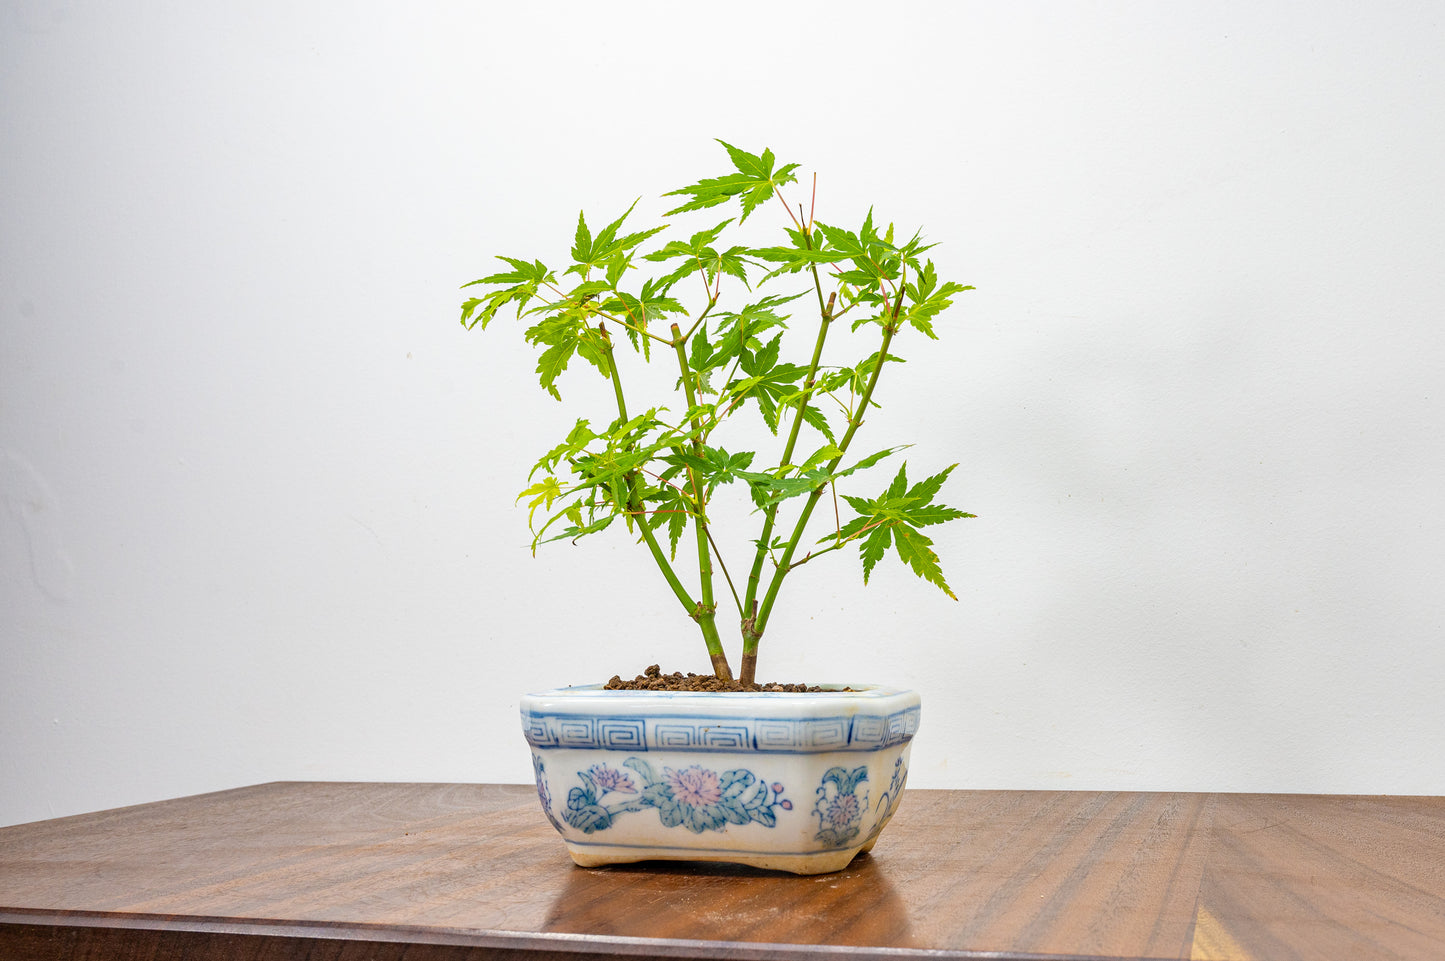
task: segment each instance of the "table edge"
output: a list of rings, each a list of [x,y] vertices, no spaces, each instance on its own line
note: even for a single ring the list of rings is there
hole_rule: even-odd
[[[905,959],[957,959],[961,961],[1165,961],[1151,958],[1121,959],[1111,956],[994,951],[792,944],[763,942],[662,939],[553,932],[526,933],[497,930],[340,922],[299,922],[265,919],[62,910],[0,906],[0,944],[4,943],[4,929],[9,926],[99,929],[114,931],[173,932],[199,935],[225,935],[305,940],[330,940],[490,949],[523,952],[610,955],[635,959],[674,959],[715,958],[730,961],[808,961],[819,958],[846,958],[867,961],[901,961]]]

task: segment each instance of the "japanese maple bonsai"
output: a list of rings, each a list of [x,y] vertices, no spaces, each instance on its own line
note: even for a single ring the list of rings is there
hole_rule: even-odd
[[[734,169],[664,194],[686,198],[666,218],[735,203],[738,214],[679,239],[652,241],[665,225],[627,232],[623,224],[636,205],[595,233],[579,213],[569,264],[558,273],[540,260],[501,256],[508,269],[465,284],[483,291],[462,304],[462,325],[483,328],[506,306],[530,322],[525,339],[542,350],[536,368],[541,387],[559,401],[558,379],[574,360],[583,360],[611,383],[616,408],[578,418],[567,436],[540,456],[519,499],[527,498],[533,543],[588,538],[618,524],[648,550],[671,594],[699,631],[718,679],[734,679],[718,622],[719,573],[738,626],[742,651],[736,680],[745,688],[755,684],[758,650],[788,575],[826,554],[856,545],[865,582],[890,547],[910,569],[954,598],[924,528],[970,515],[935,500],[952,467],[910,484],[904,463],[881,492],[869,498],[837,491],[838,484],[898,453],[900,446],[883,447],[858,458],[853,450],[887,366],[900,362],[896,340],[907,330],[936,340],[935,322],[957,293],[973,288],[939,278],[919,233],[901,241],[891,224],[880,230],[870,209],[856,231],[815,219],[816,175],[806,209],[784,195],[784,187],[797,184],[797,164],[777,165],[770,149],[755,155],[723,142]],[[749,563],[729,570],[710,511],[719,489],[732,486],[750,495],[758,525]],[[756,412],[780,444],[772,456],[723,447],[728,428],[747,408]],[[639,403],[625,391],[636,364],[675,366],[675,395]],[[764,207],[777,211],[782,232],[770,247],[728,243],[748,217]],[[809,541],[808,524],[825,498],[832,508],[825,533]],[[697,575],[686,580],[678,549],[689,526],[694,544],[687,551]],[[788,339],[799,323],[808,323],[811,339]],[[839,513],[839,497],[852,512],[846,519]],[[841,348],[852,363],[832,361]]]

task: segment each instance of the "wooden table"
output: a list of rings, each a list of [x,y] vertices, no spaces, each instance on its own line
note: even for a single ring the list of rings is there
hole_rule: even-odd
[[[1069,792],[911,791],[875,850],[839,874],[805,878],[726,866],[640,865],[587,870],[573,866],[527,786],[354,783],[278,783],[0,829],[0,959],[40,959],[426,961],[484,958],[581,959],[611,954],[635,958],[900,958],[904,957],[1289,959],[1445,958],[1445,798]]]

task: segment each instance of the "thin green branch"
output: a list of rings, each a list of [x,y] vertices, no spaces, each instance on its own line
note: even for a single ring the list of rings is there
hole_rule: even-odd
[[[743,615],[743,606],[726,566],[709,527],[707,531],[707,537],[733,598],[740,617]]]
[[[641,535],[669,586],[683,607],[692,615],[697,606],[677,577],[644,517],[638,523]],[[610,337],[604,324],[599,324],[598,328],[603,344],[603,355],[606,359],[614,389],[615,397],[620,417],[625,422],[628,418],[624,395]],[[637,479],[633,475],[628,484],[629,502],[624,513],[641,512],[637,494]]]
[[[833,297],[824,302],[820,278],[814,264],[812,271],[820,310],[819,329],[794,421],[780,460],[780,470],[791,463],[806,409],[815,386],[824,344],[832,321]],[[761,580],[763,562],[769,551],[779,505],[775,504],[766,509],[763,526],[748,579],[745,609],[751,612],[757,611],[755,604]],[[748,673],[755,662],[757,641],[761,634],[756,613],[745,617],[742,626],[744,645],[743,678],[745,682],[752,680]],[[804,242],[812,250],[811,239],[808,231],[802,231]]]
[[[718,300],[718,296],[713,296],[710,300],[707,306],[694,321],[682,339],[689,341],[694,333],[716,304]]]
[[[801,539],[811,514],[825,487],[821,484],[809,495],[770,582],[766,594],[751,623],[751,651],[745,646],[745,656],[756,651],[757,640],[763,633],[783,580],[791,568],[792,558]],[[860,401],[856,417],[850,421],[848,429],[838,445],[840,454],[827,464],[826,473],[831,474],[837,469],[853,438],[862,423],[880,376],[896,328],[891,325],[885,326],[877,364],[874,368]],[[892,312],[895,324],[901,305],[901,297],[897,306]]]
[[[696,513],[693,518],[697,548],[701,602],[695,617],[704,633],[716,676],[730,680],[732,675],[716,629],[715,616],[716,603],[714,597],[711,561],[712,550],[706,518],[706,492],[703,484],[695,469],[689,466],[687,472],[692,490]],[[675,322],[670,328],[689,411],[696,409],[696,398],[693,382],[693,374],[688,365],[684,339],[678,326]],[[703,456],[703,446],[700,437],[702,426],[700,419],[694,414],[692,446],[694,455]]]

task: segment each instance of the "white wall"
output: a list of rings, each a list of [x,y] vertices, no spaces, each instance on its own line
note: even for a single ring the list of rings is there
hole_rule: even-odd
[[[706,660],[643,558],[622,536],[528,556],[524,509],[511,506],[531,462],[573,414],[536,392],[516,325],[467,334],[456,322],[459,284],[489,270],[495,252],[563,259],[579,206],[601,221],[641,194],[651,218],[660,191],[725,169],[716,136],[820,171],[820,218],[857,223],[869,202],[903,225],[924,224],[946,275],[977,285],[947,317],[939,345],[913,339],[869,439],[910,441],[916,471],[961,461],[948,500],[981,516],[940,530],[939,547],[959,604],[890,566],[864,591],[855,561],[800,570],[771,626],[766,675],[881,679],[920,688],[926,704],[911,783],[917,786],[1444,793],[1445,444],[1442,440],[1445,19],[1436,4],[735,4],[722,16],[680,4],[19,3],[0,11],[0,824],[276,779],[526,781],[531,772],[515,718],[517,693],[664,664],[702,671]]]

